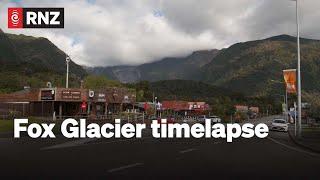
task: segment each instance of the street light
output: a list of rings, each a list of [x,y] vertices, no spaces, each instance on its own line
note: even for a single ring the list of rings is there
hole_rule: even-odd
[[[297,70],[297,86],[298,110],[298,136],[301,137],[301,73],[300,66],[301,68],[300,59],[300,35],[299,18],[299,0],[293,0],[296,1],[296,17],[297,35]]]
[[[155,112],[154,113],[155,117],[157,117],[157,106],[156,108],[157,101],[157,97],[154,97],[154,108]]]
[[[67,67],[66,80],[66,88],[70,87],[69,86],[69,82],[68,84],[69,78],[69,63],[71,59],[70,58],[67,54],[66,56],[66,63]]]

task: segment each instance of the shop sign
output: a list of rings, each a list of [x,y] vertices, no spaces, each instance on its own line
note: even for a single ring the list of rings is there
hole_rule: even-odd
[[[55,91],[53,90],[41,90],[41,100],[46,101],[51,101],[55,100]]]
[[[81,92],[76,90],[64,90],[63,89],[61,98],[64,100],[80,100],[81,98]]]
[[[96,93],[96,101],[99,102],[106,102],[106,97],[105,93]]]

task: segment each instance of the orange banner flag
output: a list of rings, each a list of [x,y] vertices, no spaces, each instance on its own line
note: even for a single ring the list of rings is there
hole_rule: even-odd
[[[286,69],[288,70],[283,70],[284,79],[286,84],[286,89],[288,93],[295,93],[297,92],[296,83],[296,69]]]

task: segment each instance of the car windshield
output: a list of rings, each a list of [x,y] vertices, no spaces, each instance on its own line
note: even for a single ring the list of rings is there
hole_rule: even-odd
[[[210,118],[220,118],[217,116],[210,116]]]
[[[277,119],[273,121],[275,122],[273,123],[280,123],[285,124],[287,122],[285,120]]]

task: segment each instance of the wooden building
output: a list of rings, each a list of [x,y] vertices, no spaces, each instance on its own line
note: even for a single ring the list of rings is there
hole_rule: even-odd
[[[75,88],[51,88],[29,89],[9,94],[0,94],[0,114],[7,115],[12,112],[19,116],[29,116],[52,117],[64,118],[71,117],[102,116],[113,113],[118,113],[134,107],[136,100],[135,92],[125,88],[115,88],[111,87],[100,90],[94,90]]]

